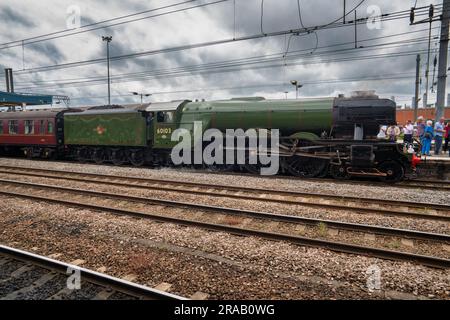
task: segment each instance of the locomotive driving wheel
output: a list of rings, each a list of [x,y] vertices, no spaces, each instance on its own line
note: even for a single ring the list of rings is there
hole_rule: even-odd
[[[135,166],[142,166],[145,162],[145,156],[144,151],[140,150],[135,150],[131,152],[130,157],[130,162]]]
[[[261,166],[258,164],[245,164],[243,166],[247,172],[251,173],[252,174],[260,174]]]
[[[241,168],[248,172],[252,174],[263,175],[272,175],[277,173],[279,169],[280,168],[271,168],[272,164],[271,163],[267,164],[262,164],[258,156],[256,156],[256,163],[250,163],[251,158],[247,151],[245,158],[245,164],[241,165]],[[274,173],[273,170],[277,170]]]
[[[321,175],[327,166],[328,160],[307,157],[297,156],[293,156],[285,159],[284,165],[289,173],[295,176],[309,178],[317,177]]]
[[[258,160],[258,158],[255,151],[256,161],[256,163],[250,163],[251,157],[249,153],[251,151],[247,151],[245,157],[245,164],[241,166],[246,170],[246,171],[252,174],[260,174],[261,170],[261,165]]]
[[[99,148],[95,150],[93,155],[93,159],[96,164],[100,164],[104,163],[106,157],[105,156],[105,150]]]
[[[323,175],[327,168],[329,163],[329,159],[323,159],[305,156],[292,155],[294,156],[286,157],[284,159],[284,168],[291,174],[295,176],[309,178],[318,177]],[[293,142],[293,146],[303,147],[306,146],[313,146],[312,142],[305,140],[297,140]]]
[[[382,181],[387,181],[396,182],[402,180],[404,177],[404,170],[403,166],[399,163],[398,162],[389,160],[390,161],[385,161],[381,163],[378,167],[378,169],[382,172],[387,174],[388,175],[380,179],[384,180]]]
[[[88,161],[88,159],[89,153],[87,148],[85,147],[80,147],[82,148],[78,148],[76,152],[76,156],[77,158],[80,163],[84,163]]]
[[[126,160],[126,154],[124,150],[120,149],[115,149],[111,151],[111,156],[113,164],[118,166],[123,164]]]

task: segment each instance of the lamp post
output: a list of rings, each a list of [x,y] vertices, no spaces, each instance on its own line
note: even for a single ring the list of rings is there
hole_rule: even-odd
[[[141,100],[141,106],[143,103],[143,99],[144,95],[146,97],[153,95],[151,94],[145,93],[131,92],[133,95],[137,95],[140,96]]]
[[[110,65],[109,48],[109,44],[112,40],[112,36],[102,36],[102,40],[107,42],[107,63],[108,81],[108,105],[111,105],[110,94]]]
[[[291,80],[291,84],[295,86],[296,90],[296,99],[298,99],[298,89],[304,86],[300,84],[299,84],[297,80]]]

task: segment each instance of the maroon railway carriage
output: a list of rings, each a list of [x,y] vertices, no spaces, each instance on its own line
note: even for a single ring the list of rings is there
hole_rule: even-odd
[[[17,155],[25,155],[30,158],[34,157],[51,158],[64,151],[64,126],[63,115],[65,110],[52,110],[50,111],[31,111],[9,112],[0,112],[0,154]]]

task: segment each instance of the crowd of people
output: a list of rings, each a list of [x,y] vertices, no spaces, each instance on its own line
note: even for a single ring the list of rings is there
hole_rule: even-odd
[[[405,125],[400,125],[382,126],[378,135],[378,139],[384,139],[395,142],[400,138],[403,138],[404,145],[412,145],[416,139],[422,145],[421,150],[418,150],[422,155],[431,156],[432,143],[434,140],[434,155],[440,155],[442,151],[450,156],[450,150],[448,146],[450,138],[450,122],[445,123],[445,119],[443,118],[433,124],[433,120],[425,120],[423,116],[419,116],[414,124],[409,119]]]

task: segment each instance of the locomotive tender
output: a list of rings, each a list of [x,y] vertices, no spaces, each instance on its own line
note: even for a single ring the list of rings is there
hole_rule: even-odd
[[[111,162],[117,165],[128,163],[138,166],[146,164],[159,165],[171,165],[171,150],[179,141],[172,141],[172,133],[181,127],[192,133],[195,123],[201,123],[203,131],[214,128],[224,132],[228,129],[254,129],[266,133],[278,128],[280,138],[277,146],[280,159],[280,170],[297,176],[312,177],[331,175],[336,178],[345,178],[355,176],[380,177],[384,179],[396,181],[413,172],[415,164],[414,155],[404,152],[402,144],[377,140],[376,136],[381,125],[396,124],[396,107],[393,101],[379,98],[372,93],[360,92],[351,97],[347,97],[288,100],[267,100],[263,98],[235,98],[230,100],[193,102],[186,100],[144,105],[137,108],[126,108],[119,106],[95,107],[87,110],[75,109],[51,111],[0,112],[0,154],[24,154],[29,157],[60,158],[72,158],[80,161]],[[252,172],[259,172],[261,165],[257,163],[246,163],[238,166]],[[246,154],[258,152],[246,144]],[[230,168],[225,165],[215,165],[214,168]]]

